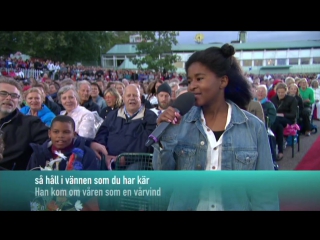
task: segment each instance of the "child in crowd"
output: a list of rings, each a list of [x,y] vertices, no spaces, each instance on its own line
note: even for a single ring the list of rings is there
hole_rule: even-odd
[[[97,158],[93,150],[86,146],[85,143],[86,139],[77,135],[75,131],[75,122],[71,117],[64,115],[57,115],[52,121],[51,127],[48,133],[50,139],[41,145],[32,143],[30,144],[33,150],[27,169],[28,170],[99,170],[100,161]]]
[[[75,132],[75,122],[71,117],[64,115],[58,115],[53,120],[48,133],[50,139],[41,145],[35,144],[30,144],[34,151],[30,159],[27,170],[99,170],[99,161],[92,150],[85,146],[86,139],[77,135]],[[98,197],[84,196],[71,196],[38,196],[30,202],[30,211],[99,211]]]

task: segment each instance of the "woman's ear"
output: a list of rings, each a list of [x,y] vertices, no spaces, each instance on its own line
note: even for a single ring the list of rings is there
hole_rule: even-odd
[[[228,84],[229,81],[228,76],[224,75],[226,76],[221,77],[220,84],[220,89],[225,89]]]

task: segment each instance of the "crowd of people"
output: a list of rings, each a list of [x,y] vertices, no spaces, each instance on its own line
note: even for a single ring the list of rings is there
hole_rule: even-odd
[[[278,155],[275,160],[281,160],[283,157],[283,151],[287,144],[287,138],[290,137],[285,135],[285,128],[289,125],[298,124],[301,133],[309,137],[313,129],[311,123],[313,119],[318,120],[320,119],[320,111],[316,111],[320,106],[319,99],[320,101],[320,95],[319,80],[315,78],[311,79],[287,76],[285,80],[277,79],[270,81],[266,84],[256,78],[252,86],[252,90],[256,100],[260,102],[262,109],[259,111],[263,113],[263,118],[268,117],[268,124],[272,131],[275,135]]]
[[[67,64],[62,61],[53,61],[49,59],[44,59],[34,58],[24,60],[18,55],[14,57],[8,57],[0,56],[0,68],[1,70],[0,75],[7,76],[20,80],[32,78],[38,79],[43,77],[44,73],[53,80],[62,80],[66,78],[70,78],[75,81],[84,80],[93,81],[97,79],[101,79],[107,81],[118,81],[124,79],[130,80],[151,81],[158,79],[165,81],[175,78],[179,79],[181,81],[186,79],[186,74],[180,74],[173,72],[162,71],[157,72],[150,70],[141,70],[127,69],[121,70],[111,69],[107,69],[100,67],[91,66],[73,65]],[[245,72],[245,75],[251,84],[255,79],[259,78],[262,84],[265,82],[267,83],[275,79],[285,80],[285,78],[289,76],[310,79],[320,79],[320,73],[289,74],[271,74],[267,73],[263,75],[258,75]]]
[[[45,73],[41,79],[31,78],[19,81],[7,76],[1,76],[0,87],[0,96],[2,96],[2,104],[1,129],[4,133],[2,136],[6,146],[3,154],[3,158],[0,167],[11,170],[33,169],[35,165],[28,165],[32,150],[30,143],[50,145],[55,142],[45,142],[49,139],[47,131],[57,125],[54,120],[61,115],[70,117],[69,122],[76,136],[87,138],[86,144],[100,157],[103,153],[108,162],[110,156],[115,156],[125,152],[152,152],[152,148],[146,149],[144,145],[145,138],[156,128],[156,121],[159,110],[165,108],[176,98],[176,94],[181,94],[187,90],[179,79],[172,79],[169,84],[164,85],[164,81],[158,80],[148,83],[136,80],[106,81],[98,78],[94,81],[82,80],[77,82],[69,78],[54,81]],[[114,122],[109,123],[112,128],[108,128],[107,135],[103,130],[108,121],[116,111],[118,115],[114,115]],[[54,152],[44,163],[57,157]],[[141,136],[140,147],[136,144],[137,136]],[[120,117],[119,128],[115,128]],[[26,129],[30,130],[30,135],[26,135]],[[20,126],[22,119],[27,123]],[[107,141],[105,134],[112,139]],[[159,87],[163,90],[158,95]],[[127,125],[128,130],[121,129]],[[130,121],[129,125],[123,124]],[[47,166],[41,165],[42,169]],[[175,90],[173,95],[171,89]],[[122,141],[127,138],[127,142]],[[132,121],[137,119],[141,121]]]
[[[127,70],[121,71],[91,67],[71,66],[50,61],[26,61],[7,59],[1,59],[0,94],[0,135],[4,145],[0,167],[6,170],[73,170],[101,170],[101,161],[105,161],[107,169],[113,170],[115,161],[119,161],[122,170],[144,170],[142,165],[135,165],[125,159],[116,159],[121,153],[153,153],[153,170],[274,170],[273,162],[283,159],[284,128],[300,119],[304,134],[308,137],[311,133],[310,124],[311,116],[315,109],[319,109],[320,91],[317,74],[299,75],[269,75],[257,76],[243,73],[234,56],[235,51],[231,45],[226,44],[220,48],[213,47],[193,54],[186,63],[187,77],[175,73]],[[181,117],[172,106],[175,99],[186,92],[194,93],[195,105],[185,116]],[[149,136],[161,122],[172,122],[159,142],[148,148],[145,144]],[[275,135],[279,154],[273,159],[265,122]],[[9,73],[32,69],[43,72],[36,76],[14,75]],[[208,199],[195,206],[187,206],[192,209],[208,210]],[[276,205],[269,206],[262,197],[256,200],[266,208],[277,209]],[[183,209],[187,203],[170,204],[170,209]],[[79,158],[70,165],[71,158],[78,149],[82,151]],[[320,120],[320,111],[316,112],[315,118]],[[299,117],[295,116],[298,108]]]
[[[108,81],[113,81],[120,80],[124,78],[128,80],[140,80],[138,81],[146,80],[151,81],[157,79],[168,80],[174,78],[182,80],[185,74],[179,74],[165,71],[158,72],[147,70],[142,71],[126,69],[124,70],[106,69],[99,67],[93,67],[95,66],[88,67],[80,65],[70,65],[63,62],[49,60],[33,59],[28,59],[23,61],[21,57],[16,58],[4,57],[0,57],[0,63],[1,75],[11,77],[17,79],[23,79],[32,77],[36,79],[41,78],[45,74],[53,80],[62,80],[66,78],[70,78],[75,81],[84,80],[84,79],[92,81],[98,78]]]
[[[125,104],[123,93],[127,85],[134,86],[138,89],[141,103],[136,106],[143,106],[158,115],[163,111],[181,94],[188,91],[188,81],[184,76],[174,73],[156,74],[152,71],[138,71],[132,70],[120,71],[91,67],[71,66],[49,60],[44,61],[37,59],[33,60],[11,59],[2,57],[0,63],[2,70],[1,74],[5,79],[12,78],[21,88],[21,98],[17,108],[22,114],[37,116],[49,129],[54,118],[59,115],[69,115],[75,122],[74,127],[77,134],[83,137],[94,139],[102,122],[114,110],[123,108]],[[281,160],[283,156],[283,149],[286,145],[285,137],[283,131],[287,124],[293,124],[296,120],[296,109],[299,105],[299,118],[305,134],[309,136],[311,132],[310,125],[311,115],[319,106],[319,82],[317,74],[299,74],[255,75],[244,73],[245,78],[251,87],[252,101],[244,108],[265,122],[267,116],[269,125],[276,136],[278,148],[278,155],[276,160]],[[38,76],[26,78],[23,74],[10,75],[10,72],[19,72],[34,69],[42,72]],[[121,151],[145,152],[143,148],[129,149],[125,144]],[[297,104],[282,104],[290,100],[292,95],[297,100]],[[315,112],[314,119],[320,119],[320,110]],[[158,93],[159,86],[164,90]],[[283,101],[282,96],[289,100]],[[122,152],[117,151],[113,156]],[[70,100],[74,96],[74,103]],[[100,143],[107,144],[100,140]]]

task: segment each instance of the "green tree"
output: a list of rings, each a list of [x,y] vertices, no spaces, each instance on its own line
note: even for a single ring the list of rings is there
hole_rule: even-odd
[[[100,56],[111,48],[116,44],[127,43],[129,42],[129,35],[134,32],[119,32],[97,31],[0,31],[0,55],[6,55],[13,54],[18,51],[36,58],[50,59],[56,61],[64,62],[72,64],[76,62],[95,62],[100,64]]]
[[[178,42],[176,38],[179,34],[179,32],[173,31],[144,31],[139,33],[143,40],[141,43],[137,44],[136,48],[138,57],[133,58],[129,59],[140,69],[143,69],[143,65],[146,64],[148,69],[152,69],[156,71],[160,71],[164,69],[168,71],[173,71],[176,69],[173,63],[180,61],[180,57],[176,55],[172,54],[171,50],[172,46],[177,44]]]
[[[102,54],[107,52],[108,51],[113,47],[118,44],[125,44],[129,43],[129,41],[130,35],[134,35],[139,33],[136,31],[108,31],[104,36],[102,41],[101,42],[101,52]]]
[[[18,32],[6,31],[0,31],[0,55],[9,55],[18,51],[21,51],[17,49],[19,48],[17,41],[17,36],[16,36]]]

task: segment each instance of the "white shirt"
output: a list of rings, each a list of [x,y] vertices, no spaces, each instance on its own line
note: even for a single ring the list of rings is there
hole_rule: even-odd
[[[20,78],[24,78],[24,74],[20,69],[20,71],[16,73]]]
[[[217,141],[213,132],[209,127],[207,127],[204,116],[202,110],[201,112],[202,126],[207,135],[207,138],[209,142],[208,144],[207,157],[207,165],[206,170],[221,170],[221,157],[220,159],[221,151],[221,146],[223,137],[223,133],[221,136],[218,141]],[[231,119],[231,111],[232,109],[230,104],[228,102],[228,110],[227,119],[225,127],[225,130]]]
[[[158,103],[157,97],[156,96],[152,96],[149,100],[149,102],[153,105],[157,105]]]
[[[316,100],[320,100],[320,87],[319,87],[316,89],[312,88],[314,92],[314,99]]]
[[[268,80],[272,78],[271,75],[265,75],[264,78],[264,80]]]
[[[53,63],[49,63],[47,66],[47,67],[49,71],[53,71],[54,69],[54,64]]]
[[[56,73],[59,69],[60,71],[60,66],[57,64],[58,65],[54,65],[53,69]]]
[[[207,135],[208,142],[207,159],[207,163],[206,170],[208,171],[221,170],[221,146],[223,137],[223,133],[220,137],[218,141],[216,139],[214,134],[210,128],[206,124],[204,116],[201,110],[201,119],[203,128]],[[197,208],[197,211],[223,211],[223,206],[222,208],[220,193],[220,189],[217,183],[212,183],[212,186],[207,186],[203,188],[200,194],[200,201]],[[228,102],[228,111],[226,124],[225,129],[230,122],[231,118],[231,113],[232,109],[230,104]]]
[[[78,134],[80,136],[88,138],[94,138],[96,134],[94,113],[81,106],[77,106],[74,110],[68,113],[68,116],[72,117],[75,122],[75,130]],[[62,111],[61,111],[60,115],[64,115],[66,114],[66,110]]]

